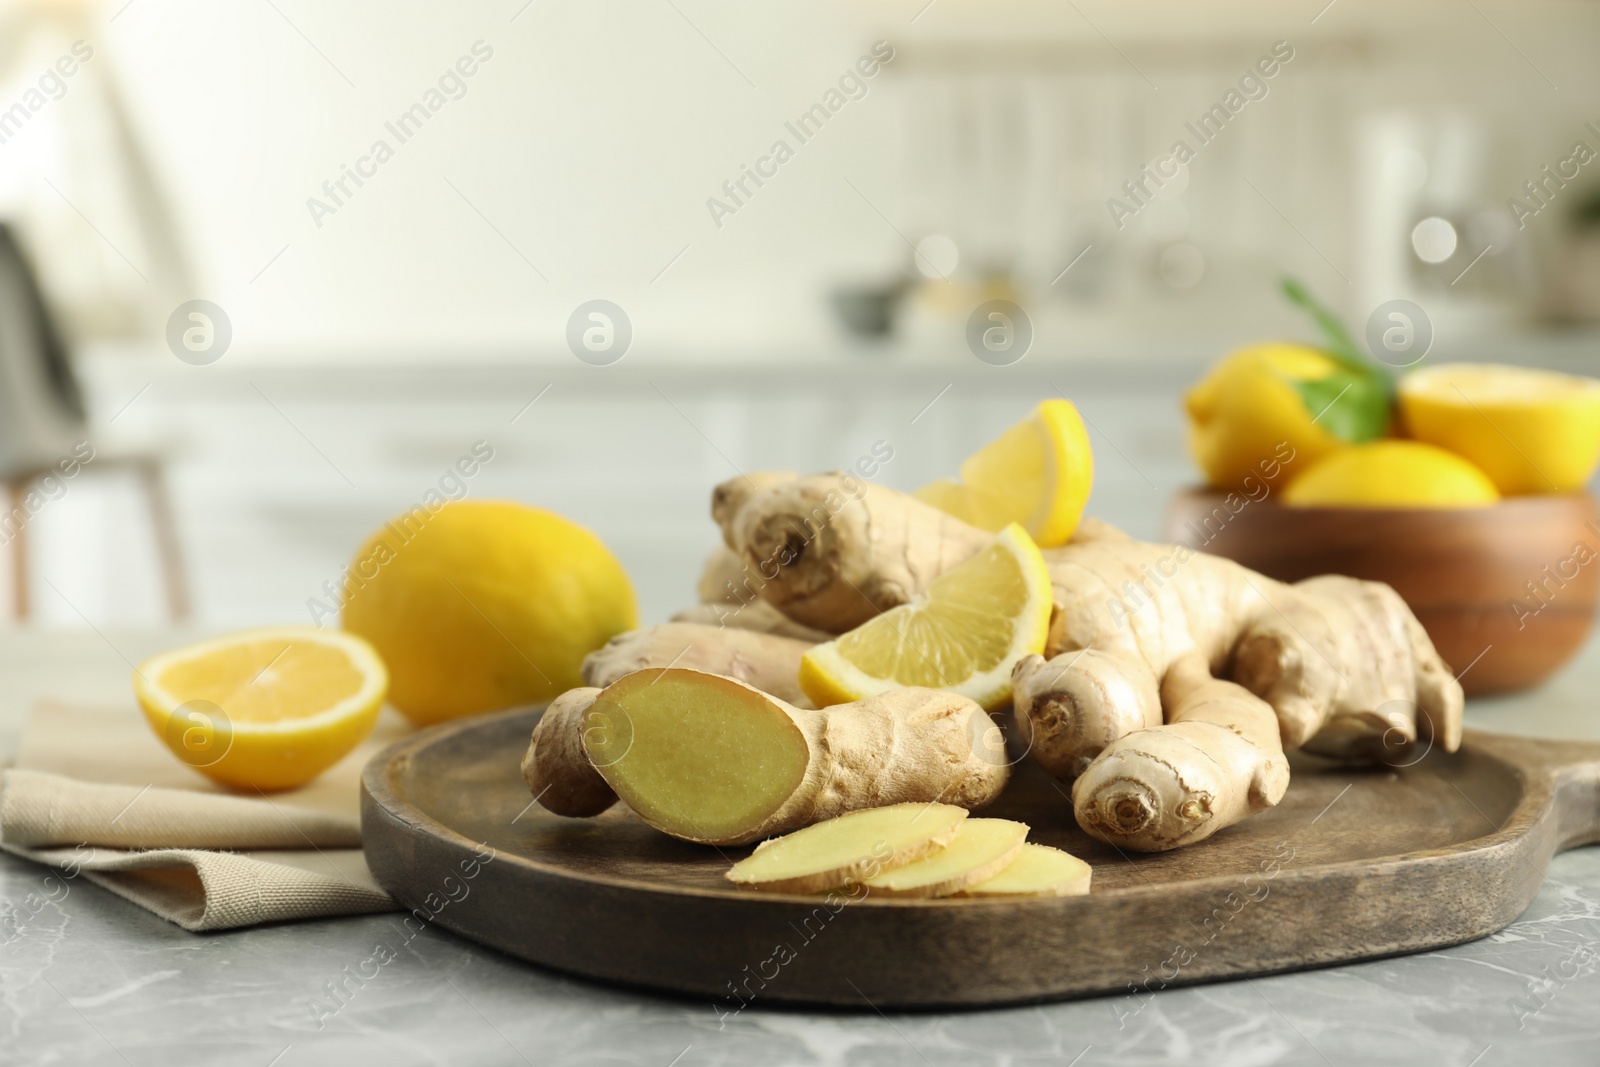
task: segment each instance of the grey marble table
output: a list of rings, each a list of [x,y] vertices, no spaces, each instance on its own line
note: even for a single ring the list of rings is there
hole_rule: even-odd
[[[751,1008],[724,1020],[710,1004],[613,988],[531,967],[432,928],[410,942],[333,1017],[319,1021],[311,1004],[344,969],[403,939],[393,917],[379,916],[197,935],[187,933],[91,885],[55,880],[50,870],[0,856],[0,900],[17,907],[31,893],[56,898],[25,917],[0,948],[0,1064],[215,1064],[261,1067],[440,1064],[726,1065],[969,1065],[1222,1064],[1593,1065],[1600,1061],[1600,848],[1558,856],[1540,894],[1525,914],[1498,935],[1440,951],[1299,973],[1162,991],[1142,1002],[1115,997],[1010,1009],[941,1014],[882,1014],[868,1005],[844,1014]],[[23,631],[0,637],[0,758],[9,758],[26,708],[40,695],[101,700],[125,690],[127,661],[174,642],[177,634],[50,635]],[[1600,738],[1600,644],[1592,643],[1579,661],[1535,694],[1476,703],[1468,712],[1474,727],[1548,737]]]

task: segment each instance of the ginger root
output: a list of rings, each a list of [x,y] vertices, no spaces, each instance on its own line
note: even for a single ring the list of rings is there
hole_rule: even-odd
[[[924,591],[934,577],[980,551],[993,537],[907,495],[843,474],[836,473],[783,480],[743,495],[744,478],[721,484],[713,494],[713,509],[728,543],[761,579],[760,595],[794,621],[840,634]]]
[[[1197,841],[1279,800],[1288,777],[1281,751],[1303,746],[1323,754],[1375,758],[1422,741],[1452,751],[1460,744],[1462,691],[1403,601],[1385,585],[1329,576],[1290,585],[1274,581],[1232,562],[1184,548],[1120,540],[1096,529],[1091,536],[1045,552],[1058,607],[1047,648],[1049,663],[1018,665],[1028,699],[1015,704],[1019,727],[1046,769],[1066,777],[1082,774],[1073,790],[1075,813],[1084,830],[1119,847],[1154,851]],[[1158,682],[1165,724],[1150,724],[1152,682]]]
[[[706,602],[674,614],[669,621],[743,630],[800,640],[812,645],[832,640],[836,635],[807,626],[790,619],[764,600],[754,599],[746,603]]]
[[[971,810],[995,800],[1008,779],[1009,768],[1000,731],[976,702],[947,692],[910,687],[822,711],[798,708],[736,679],[676,667],[636,672],[614,682],[595,697],[583,715],[582,744],[594,769],[645,822],[673,836],[700,843],[726,845],[747,843],[860,809],[906,802],[945,803]]]
[[[529,747],[520,764],[523,777],[539,804],[555,814],[572,817],[591,817],[602,813],[617,803],[617,795],[593,767],[582,745],[583,717],[601,690],[592,686],[567,691],[550,703],[533,732]]]
[[[1158,851],[1192,843],[1277,803],[1287,788],[1290,770],[1280,740],[1277,718],[1269,705],[1234,682],[1213,678],[1202,656],[1192,651],[1170,665],[1162,684],[1162,700],[1166,707],[1166,724],[1130,732],[1110,743],[1073,784],[1072,797],[1078,822],[1089,834],[1120,846],[1142,851]]]
[[[737,514],[751,497],[764,489],[796,479],[799,475],[792,472],[759,471],[740,475],[717,485],[712,491],[711,516],[722,532],[726,547],[737,553],[740,547],[734,538],[733,527]]]
[[[1461,741],[1463,698],[1461,687],[1402,598],[1388,585],[1331,575],[1311,578],[1291,585],[1259,581],[1268,603],[1234,644],[1232,677],[1275,706],[1287,747],[1301,747],[1325,756],[1377,760],[1401,754],[1419,739],[1455,752]]]
[[[741,556],[725,545],[717,545],[707,556],[695,589],[700,604],[739,604],[745,599],[742,592],[750,580],[746,566]],[[748,592],[751,599],[756,595],[752,589]]]
[[[1056,609],[1044,660],[1026,659],[1014,671],[1016,720],[1034,758],[1057,776],[1075,778],[1075,813],[1085,830],[1121,847],[1156,850],[1196,841],[1278,800],[1286,773],[1282,750],[1303,746],[1320,754],[1372,759],[1428,744],[1454,751],[1461,741],[1462,690],[1403,601],[1387,585],[1326,576],[1289,585],[1187,547],[1139,543],[1104,523],[1086,520],[1068,545],[1044,551],[1054,587]],[[902,494],[837,474],[774,483],[722,509],[724,534],[750,567],[765,565],[761,595],[789,617],[825,629],[846,629],[925,590],[935,576],[978,551],[987,535]]]
[[[1087,648],[1061,654],[1048,661],[1037,655],[1025,657],[1013,668],[1013,711],[1019,737],[1031,757],[1053,775],[1066,779],[1077,778],[1110,743],[1136,730],[1159,726],[1164,722],[1158,678],[1145,661],[1126,652]]]
[[[725,545],[718,545],[707,556],[697,586],[699,604],[695,607],[675,614],[670,621],[696,623],[749,630],[804,640],[814,644],[831,640],[836,634],[796,622],[760,597],[760,589],[765,583],[745,562],[743,558]],[[713,511],[719,510],[714,502]]]
[[[1055,589],[1057,611],[1045,653],[1053,657],[1090,648],[1140,659],[1160,678],[1179,657],[1197,649],[1215,674],[1224,673],[1274,707],[1285,748],[1300,748],[1332,723],[1336,731],[1312,747],[1325,754],[1375,756],[1374,745],[1436,741],[1451,752],[1460,744],[1462,692],[1405,603],[1386,585],[1337,576],[1318,577],[1291,585],[1271,580],[1231,561],[1180,547],[1098,537],[1043,552]],[[1106,712],[1123,719],[1126,707]]]
[[[683,622],[673,622],[622,633],[584,659],[581,674],[586,685],[603,688],[638,670],[676,666],[732,677],[791,703],[807,707],[811,704],[798,683],[801,658],[814,643],[750,630]]]

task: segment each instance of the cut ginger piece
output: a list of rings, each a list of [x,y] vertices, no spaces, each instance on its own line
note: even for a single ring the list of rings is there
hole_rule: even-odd
[[[1012,863],[1022,848],[1029,828],[1023,823],[995,818],[979,818],[964,821],[944,848],[912,863],[894,867],[862,881],[875,895],[909,897],[939,897],[951,895],[992,878]]]
[[[1092,870],[1089,864],[1063,851],[1039,844],[1026,843],[1010,863],[996,875],[963,890],[963,896],[1060,896],[1081,895],[1089,893]]]
[[[971,811],[997,798],[1010,773],[999,729],[977,703],[950,692],[909,687],[827,710],[800,709],[736,679],[685,668],[647,668],[575,698],[578,703],[595,695],[582,714],[581,751],[604,782],[648,824],[672,836],[702,844],[735,845],[762,840],[854,811],[902,803],[944,803]]]
[[[944,849],[958,834],[968,814],[964,809],[944,804],[904,803],[852,812],[767,841],[728,871],[725,877],[743,887],[769,892],[816,893],[859,882],[886,871],[919,861]]]
[[[621,798],[648,823],[689,840],[724,843],[766,822],[800,786],[811,756],[806,736],[779,702],[757,690],[718,676],[680,669],[643,670],[620,679],[601,692],[585,713],[583,744],[595,768]]]

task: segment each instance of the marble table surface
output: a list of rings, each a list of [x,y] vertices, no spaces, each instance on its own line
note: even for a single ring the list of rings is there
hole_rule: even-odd
[[[369,956],[378,941],[397,941],[393,916],[374,916],[199,935],[188,933],[90,884],[50,882],[52,871],[0,856],[0,900],[16,905],[33,893],[57,898],[27,916],[0,949],[0,1064],[227,1064],[242,1067],[296,1067],[313,1064],[560,1064],[689,1067],[696,1065],[972,1065],[1221,1064],[1594,1065],[1600,1058],[1600,847],[1557,856],[1541,892],[1525,914],[1497,935],[1444,950],[1291,974],[1161,991],[1134,1014],[1118,996],[1010,1009],[932,1014],[748,1009],[726,1021],[707,1003],[614,988],[528,966],[430,927],[320,1028],[310,1003],[342,969]],[[38,697],[113,700],[126,691],[127,663],[181,637],[168,633],[59,634],[12,631],[0,637],[0,762],[10,757],[27,708]],[[1592,642],[1578,661],[1538,692],[1472,704],[1468,723],[1478,728],[1557,738],[1600,738],[1600,643]]]

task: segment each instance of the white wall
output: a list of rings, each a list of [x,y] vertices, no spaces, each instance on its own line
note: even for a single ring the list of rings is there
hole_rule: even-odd
[[[655,622],[693,603],[700,564],[720,538],[708,515],[711,487],[743,470],[831,470],[851,466],[882,440],[894,453],[877,480],[905,491],[951,473],[964,457],[1062,388],[1096,428],[1095,512],[1144,537],[1158,537],[1168,494],[1191,478],[1177,412],[1188,369],[1159,375],[1106,369],[1050,369],[1041,364],[996,368],[808,372],[796,369],[668,370],[624,363],[613,367],[402,369],[377,377],[367,368],[162,368],[122,359],[102,365],[94,379],[102,408],[151,384],[116,425],[122,432],[159,436],[163,428],[180,427],[172,475],[200,620],[215,627],[314,621],[307,603],[338,577],[358,545],[387,519],[414,506],[454,462],[482,440],[495,454],[466,485],[473,499],[508,498],[551,509],[594,530],[621,559],[638,588],[642,617]],[[140,500],[92,465],[29,526],[36,543],[50,546],[34,590],[41,617],[55,623],[160,621],[163,613]]]
[[[1142,336],[1238,335],[1241,309],[1274,326],[1294,323],[1272,301],[1269,282],[1280,268],[1302,272],[1335,303],[1359,307],[1354,124],[1362,113],[1399,110],[1431,120],[1463,113],[1490,123],[1492,153],[1482,196],[1492,205],[1572,138],[1596,92],[1600,13],[1592,4],[1335,4],[1228,3],[849,3],[518,0],[422,5],[378,2],[107,0],[88,28],[102,71],[118,71],[198,267],[197,293],[222,303],[234,321],[238,358],[436,357],[454,350],[559,357],[565,316],[580,301],[603,295],[630,310],[642,348],[666,359],[791,357],[839,346],[825,294],[839,280],[878,277],[907,263],[906,236],[963,226],[965,215],[993,213],[1016,231],[1030,295],[1063,320],[1057,344],[1115,345],[1136,324]],[[1113,270],[1113,283],[1075,304],[1042,282],[1105,227],[1103,203],[1133,166],[1166,147],[1181,118],[1212,104],[1244,67],[1279,38],[1294,41],[1303,62],[1194,169],[1190,234],[1213,268],[1205,287],[1179,294],[1151,281],[1159,241],[1148,233],[1113,234],[1081,271]],[[41,179],[97,205],[92,154],[0,152],[0,193],[101,257],[100,280],[141,296],[139,238],[110,205],[83,212],[136,266],[121,261]],[[900,58],[738,214],[716,228],[704,203],[880,37],[893,41]],[[455,99],[319,229],[305,204],[480,39],[495,52]],[[971,152],[989,154],[1010,96],[1034,150],[1011,185],[1003,172],[943,198],[930,185],[925,126],[977,106]],[[959,313],[924,310],[935,324],[916,338],[926,348],[948,341]],[[1104,122],[1108,136],[1088,145],[1072,122]],[[969,275],[953,304],[976,303]],[[1273,204],[1244,187],[1251,176]]]
[[[141,359],[108,350],[87,368],[97,434],[167,441],[203,619],[213,625],[297,619],[366,532],[415,499],[472,440],[491,439],[500,455],[473,490],[552,507],[597,529],[638,578],[647,617],[659,618],[688,598],[700,555],[712,541],[705,494],[734,468],[837,466],[883,435],[901,450],[887,478],[902,489],[948,473],[962,456],[1061,387],[1102,430],[1096,512],[1154,537],[1170,490],[1190,479],[1175,399],[1203,364],[1237,343],[1309,330],[1271,294],[1277,272],[1292,269],[1355,317],[1382,265],[1367,263],[1355,170],[1364,118],[1398,115],[1427,133],[1464,114],[1491,135],[1473,196],[1492,207],[1567,146],[1600,99],[1600,7],[1573,3],[1141,3],[948,0],[856,3],[520,0],[421,5],[359,0],[106,0],[82,30],[98,52],[84,73],[116,70],[196,267],[195,295],[218,301],[234,321],[235,347],[214,367],[187,367],[152,342]],[[27,221],[55,297],[79,312],[74,328],[116,327],[120,297],[158,329],[172,306],[125,200],[87,80],[0,149],[0,213]],[[131,487],[90,473],[38,518],[36,602],[48,621],[146,621],[162,615],[145,519]],[[1124,231],[1108,231],[1102,201],[1279,38],[1304,58],[1193,167],[1182,234],[1162,237],[1146,212]],[[953,282],[920,295],[900,349],[867,358],[842,339],[826,305],[830,286],[903,270],[912,240],[933,229],[961,234],[970,255]],[[896,45],[896,61],[719,230],[704,203],[882,37]],[[468,85],[319,229],[305,205],[479,39],[495,50]],[[961,322],[986,289],[973,266],[995,250],[1016,256],[1010,290],[1034,310],[1040,340],[1024,364],[992,375],[961,348]],[[561,341],[570,309],[595,296],[620,302],[634,319],[636,344],[618,368],[583,368]],[[1595,372],[1592,338],[1505,342],[1466,318],[1440,322],[1440,354],[1514,358]],[[1,110],[64,46],[43,40],[19,56],[6,36],[23,6],[0,4]],[[1204,283],[1182,292],[1160,284],[1155,254],[1174,240],[1197,244],[1210,264]],[[1488,306],[1497,295],[1468,291],[1493,263],[1440,299]],[[1058,287],[1049,281],[1088,241],[1106,242]],[[910,416],[949,383],[953,390],[915,427]],[[515,425],[514,412],[548,382],[553,391]],[[1013,121],[1026,151],[1005,156]]]

